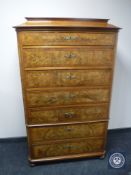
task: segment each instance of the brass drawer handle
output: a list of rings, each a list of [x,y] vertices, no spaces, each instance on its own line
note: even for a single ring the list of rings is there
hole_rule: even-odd
[[[93,38],[88,38],[85,40],[90,41],[97,41],[99,39]]]
[[[67,54],[66,53],[65,58],[75,58],[77,56],[75,54],[71,53]]]
[[[63,147],[66,149],[69,149],[73,147],[70,145],[68,145]]]
[[[74,114],[73,112],[69,112],[68,114],[68,112],[64,114],[65,118],[71,118],[75,115]]]
[[[72,80],[72,79],[76,79],[76,76],[74,75],[67,75],[66,78]]]
[[[70,94],[70,98],[75,98],[77,96],[74,94]]]
[[[76,97],[76,95],[74,94],[68,94],[70,95],[66,95],[65,98],[66,99],[71,99]]]
[[[53,103],[57,101],[58,100],[54,97],[50,97],[48,100],[49,103]]]
[[[75,148],[73,149],[80,148],[78,146],[70,145],[65,145],[64,148],[67,149],[72,149]]]
[[[78,40],[80,38],[77,36],[64,36],[64,40]]]
[[[66,149],[70,149],[74,147],[71,145],[65,145],[64,148]]]
[[[66,131],[72,131],[73,129],[69,127],[65,128]]]

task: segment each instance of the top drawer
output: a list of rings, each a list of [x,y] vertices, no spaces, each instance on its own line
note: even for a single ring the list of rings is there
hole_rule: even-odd
[[[109,33],[95,32],[58,32],[35,32],[25,31],[20,33],[20,40],[22,41],[22,45],[46,45],[50,46],[57,45],[114,45],[115,37],[115,33],[107,32]]]

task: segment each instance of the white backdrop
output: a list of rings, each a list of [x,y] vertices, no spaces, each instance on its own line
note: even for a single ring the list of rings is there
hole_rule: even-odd
[[[109,128],[120,128],[131,127],[131,118],[130,114],[131,104],[131,42],[131,0],[20,0],[22,1],[14,0],[1,0],[0,3],[0,69],[0,138],[13,137],[25,136],[26,134],[24,122],[24,117],[22,97],[20,78],[19,69],[17,46],[16,34],[12,26],[24,22],[24,17],[28,16],[31,17],[35,16],[38,17],[74,17],[97,18],[107,18],[111,19],[110,22],[123,28],[120,32],[118,42],[117,57],[115,69],[115,74],[113,88],[111,109],[110,112],[110,117]]]

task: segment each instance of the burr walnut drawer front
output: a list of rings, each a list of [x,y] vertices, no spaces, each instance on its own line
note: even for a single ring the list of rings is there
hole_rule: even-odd
[[[104,149],[104,140],[101,138],[96,138],[94,139],[81,139],[73,141],[69,141],[65,143],[63,142],[59,142],[48,144],[39,145],[31,146],[31,157],[32,159],[43,158],[54,157],[61,156],[82,154],[89,153],[102,152]]]
[[[83,88],[79,89],[80,90],[74,88],[73,90],[68,89],[64,90],[53,90],[55,91],[50,90],[40,91],[28,91],[26,96],[27,100],[28,107],[29,106],[46,106],[59,105],[63,105],[80,104],[102,102],[107,102],[109,101],[109,97],[110,93],[109,92],[109,88],[107,89],[86,89],[88,88],[81,89]]]
[[[62,67],[71,66],[97,66],[95,65],[104,66],[112,66],[113,60],[113,49],[109,48],[102,48],[96,47],[98,48],[90,47],[91,48],[85,47],[83,45],[83,48],[78,46],[77,48],[77,46],[73,48],[70,47],[66,48],[60,47],[62,48],[36,48],[24,48],[23,51],[23,63],[25,68],[42,67],[59,66],[57,67],[64,66]]]
[[[97,123],[80,124],[62,125],[56,126],[56,125],[51,126],[37,127],[29,127],[28,130],[29,138],[32,144],[40,142],[38,143],[44,142],[48,140],[60,140],[64,139],[81,138],[91,137],[100,136],[104,136],[107,128],[107,122],[99,122]]]
[[[47,87],[57,87],[76,86],[82,86],[89,85],[87,86],[94,85],[110,85],[111,81],[111,69],[107,69],[103,70],[55,70],[37,71],[26,71],[26,75],[25,73],[26,79],[26,84],[28,88],[32,88]]]
[[[28,124],[44,124],[57,123],[66,122],[66,123],[74,121],[91,121],[96,120],[107,119],[108,115],[108,105],[104,104],[106,105],[83,106],[67,107],[60,108],[60,107],[56,109],[57,108],[34,108],[28,109],[29,113],[28,118],[27,117]]]
[[[99,32],[34,32],[29,32],[25,31],[27,32],[21,32],[20,35],[20,39],[23,45],[49,45],[47,46],[54,45],[114,45],[115,38],[115,34],[110,32],[105,33]]]

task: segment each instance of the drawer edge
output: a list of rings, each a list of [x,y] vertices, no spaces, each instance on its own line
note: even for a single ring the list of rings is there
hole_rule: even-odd
[[[106,151],[104,150],[105,151],[97,152],[90,153],[78,154],[71,155],[61,156],[51,157],[47,158],[33,159],[29,156],[28,160],[29,160],[30,163],[38,163],[43,162],[54,161],[59,160],[57,161],[62,160],[75,159],[79,158],[77,159],[82,158],[97,157],[103,157],[104,156]]]
[[[54,126],[69,125],[73,125],[71,124],[76,125],[74,124],[78,125],[76,124],[82,124],[95,123],[99,123],[103,122],[108,123],[109,119],[108,118],[106,119],[97,120],[83,121],[82,122],[76,121],[77,122],[74,121],[69,123],[69,122],[54,123],[44,124],[26,124],[26,128],[39,127],[45,127],[48,126],[46,127],[50,126]]]

